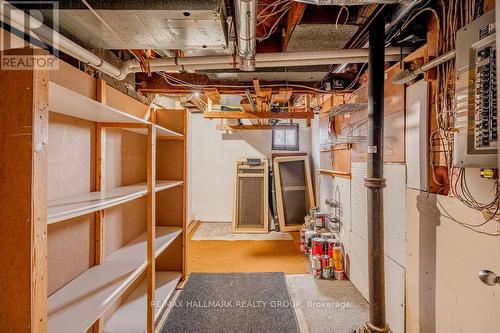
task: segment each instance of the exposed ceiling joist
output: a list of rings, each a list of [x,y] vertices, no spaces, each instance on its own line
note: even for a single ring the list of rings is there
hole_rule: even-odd
[[[219,112],[204,112],[204,117],[211,119],[310,119],[314,118],[314,113],[310,112],[261,112],[227,111],[223,111]]]

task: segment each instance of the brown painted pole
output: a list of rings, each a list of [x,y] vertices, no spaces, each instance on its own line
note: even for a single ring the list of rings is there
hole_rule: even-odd
[[[384,53],[385,41],[384,20],[382,16],[378,16],[373,22],[369,31],[369,68],[368,91],[368,140],[367,177],[364,184],[367,188],[368,202],[368,262],[369,282],[369,321],[365,326],[365,332],[388,332],[388,327],[386,323],[385,310],[384,252],[383,192],[386,183],[383,177],[383,138],[384,92]]]

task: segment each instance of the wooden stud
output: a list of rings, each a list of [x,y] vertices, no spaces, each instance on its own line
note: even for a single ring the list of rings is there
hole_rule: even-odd
[[[310,107],[310,96],[311,95],[307,94],[305,96],[305,106],[306,112],[311,112]],[[306,127],[311,127],[311,119],[307,119],[306,122]]]
[[[186,280],[188,272],[188,243],[187,220],[187,213],[186,209],[187,201],[187,190],[188,186],[187,167],[187,140],[184,140],[182,144],[182,161],[183,170],[182,171],[182,178],[183,182],[182,187],[182,220],[183,218],[182,224],[183,232],[182,236],[183,240],[182,261],[182,275],[181,279],[182,281]],[[184,112],[183,117],[184,117],[184,121],[183,134],[185,138],[187,134],[188,122],[187,112]]]
[[[155,297],[155,252],[154,248],[156,219],[155,208],[156,195],[155,191],[156,175],[156,127],[153,125],[148,125],[147,163],[147,187],[148,191],[147,198],[147,277],[147,320],[146,333],[154,333]]]
[[[95,191],[101,191],[105,189],[105,167],[106,145],[106,132],[99,122],[96,126],[96,154],[95,161],[96,165],[95,170]],[[96,211],[95,218],[95,259],[94,264],[99,265],[103,263],[105,257],[104,248],[104,230],[105,210]]]
[[[213,100],[211,98],[207,98],[207,106],[206,111],[211,112],[213,111]]]
[[[106,154],[106,132],[101,123],[96,123],[96,130],[95,161],[95,191],[102,191],[105,187],[105,162],[104,162]],[[105,258],[105,234],[105,210],[100,210],[95,212],[95,221],[94,230],[95,234],[94,243],[94,265],[99,265],[103,263]],[[96,82],[96,100],[102,104],[106,104],[106,82],[102,79],[98,79]],[[93,333],[102,333],[104,326],[104,321],[100,317],[94,324],[92,328]]]
[[[0,86],[0,171],[0,233],[2,237],[0,244],[0,264],[2,268],[0,287],[0,325],[3,332],[30,332],[43,333],[47,331],[47,155],[48,133],[48,92],[49,72],[38,69],[12,70],[0,70],[0,78],[3,82]],[[9,55],[16,56],[21,54],[31,57],[46,55],[39,50],[31,49],[17,49],[2,52],[2,56]]]
[[[306,4],[295,2],[291,7],[287,15],[287,20],[286,18],[285,26],[283,29],[281,45],[281,49],[284,53],[286,51],[289,40],[294,29],[296,25],[300,23],[305,10]]]

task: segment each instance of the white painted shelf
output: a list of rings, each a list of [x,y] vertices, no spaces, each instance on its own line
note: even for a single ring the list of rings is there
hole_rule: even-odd
[[[71,90],[61,86],[53,82],[49,82],[49,110],[58,113],[95,122],[122,123],[136,123],[149,124],[148,121],[116,109],[77,93]]]
[[[105,123],[137,123],[147,125],[151,124],[150,122],[91,99],[59,85],[53,82],[49,82],[49,110],[53,112],[91,121]],[[157,137],[183,137],[182,134],[172,131],[155,124],[157,131]],[[124,129],[142,134],[147,134],[147,128],[124,128]]]
[[[146,231],[135,239],[106,258],[104,263],[89,269],[53,294],[48,299],[48,333],[81,333],[86,331],[123,293],[140,275],[146,268],[147,264],[146,257]],[[155,252],[156,257],[168,247],[183,230],[179,227],[156,227]]]
[[[179,133],[172,131],[158,125],[155,125],[156,129],[156,136],[159,138],[170,138],[174,137],[177,138],[183,138],[183,135]],[[126,130],[130,131],[144,135],[147,135],[147,128],[125,128]]]
[[[140,284],[128,297],[120,307],[105,324],[104,333],[135,333],[144,332],[146,327],[147,311],[147,282],[144,278]],[[161,307],[156,307],[155,322],[161,313],[163,308],[167,303],[181,278],[181,272],[177,272],[157,271],[155,278],[155,305]]]
[[[104,191],[89,192],[84,194],[69,197],[48,202],[48,224],[59,222],[65,220],[90,213],[103,209],[118,205],[141,197],[147,195],[147,186],[145,183],[131,185],[108,189]],[[155,190],[157,192],[181,185],[183,181],[172,180],[157,180]]]

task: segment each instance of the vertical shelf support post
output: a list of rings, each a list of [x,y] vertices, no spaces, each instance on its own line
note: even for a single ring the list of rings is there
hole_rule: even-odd
[[[154,246],[156,218],[155,215],[155,194],[156,172],[156,128],[153,124],[148,125],[147,160],[147,188],[148,192],[147,199],[147,271],[147,326],[146,333],[154,333],[155,300],[155,250]],[[155,121],[154,112],[152,112],[152,122]]]

